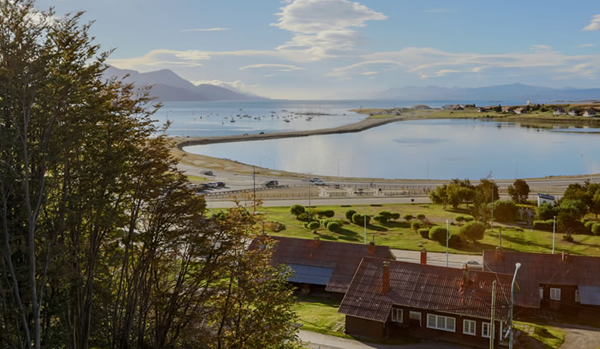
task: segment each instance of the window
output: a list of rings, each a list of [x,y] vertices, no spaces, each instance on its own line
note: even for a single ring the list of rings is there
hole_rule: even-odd
[[[575,293],[575,302],[580,302],[580,297],[579,290],[576,290]]]
[[[402,323],[403,321],[403,310],[401,309],[392,308],[391,319],[392,322]]]
[[[455,332],[455,318],[431,314],[427,314],[427,327],[430,328],[447,331],[451,332]]]
[[[544,289],[543,287],[539,287],[539,298],[542,299],[544,298]]]
[[[481,336],[486,338],[490,338],[490,323],[488,323],[484,322],[483,324],[482,322],[482,332]]]
[[[411,324],[415,324],[416,326],[417,322],[419,327],[421,326],[421,319],[422,315],[421,312],[411,311],[409,313],[409,317]]]
[[[561,299],[561,289],[559,288],[551,288],[550,291],[550,299],[552,300],[556,300],[560,301]]]
[[[476,335],[476,321],[470,320],[465,320],[467,319],[463,320],[463,333],[466,334],[472,335]]]

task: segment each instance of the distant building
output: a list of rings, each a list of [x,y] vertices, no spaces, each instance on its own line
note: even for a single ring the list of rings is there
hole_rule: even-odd
[[[596,115],[596,111],[593,109],[588,109],[584,111],[583,116],[586,117],[595,117]]]
[[[505,106],[503,107],[501,107],[502,112],[507,113],[513,112],[515,110],[511,107]]]
[[[539,193],[537,195],[538,199],[537,200],[537,204],[538,206],[544,203],[548,203],[555,204],[555,197],[551,195]]]
[[[569,109],[568,114],[571,116],[579,116],[579,114],[578,110],[574,109]]]
[[[553,113],[553,115],[562,115],[566,114],[564,109],[561,107],[557,107],[559,108],[554,108]]]
[[[301,290],[307,293],[313,290],[322,290],[337,293],[345,293],[360,262],[363,257],[374,257],[386,259],[395,259],[388,246],[376,246],[373,242],[369,245],[326,241],[322,241],[318,237],[312,240],[286,237],[265,236],[254,239],[249,249],[259,249],[264,239],[272,239],[275,243],[273,258],[273,265],[287,264],[293,271],[293,275],[288,279],[292,283],[298,285]]]
[[[492,283],[496,280],[495,344],[496,348],[504,338],[509,318],[511,275],[464,269],[460,269],[371,258],[364,258],[358,268],[350,286],[339,308],[339,312],[346,315],[346,334],[381,339],[407,336],[430,339],[435,339],[483,348],[489,348],[491,329],[490,319],[491,313]]]
[[[479,107],[478,110],[478,112],[489,112],[493,110],[493,108],[491,107]]]
[[[450,110],[457,111],[461,111],[465,109],[462,106],[458,105],[454,105],[450,107]]]
[[[519,108],[514,109],[514,113],[517,114],[523,114],[527,113],[526,109],[522,107],[517,107]]]

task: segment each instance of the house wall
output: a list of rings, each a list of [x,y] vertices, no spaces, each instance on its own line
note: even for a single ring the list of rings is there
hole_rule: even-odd
[[[543,298],[540,304],[542,308],[555,310],[563,312],[567,312],[571,315],[582,315],[586,313],[585,310],[589,310],[596,314],[600,311],[600,306],[586,305],[582,305],[578,302],[575,301],[575,295],[578,288],[576,285],[566,285],[544,284],[539,284],[544,288]],[[550,298],[550,288],[557,288],[561,289],[561,297],[560,301],[552,300]]]
[[[385,336],[385,331],[384,324],[381,322],[370,320],[360,318],[347,315],[346,316],[345,333],[349,335],[371,338],[378,339],[383,339]]]

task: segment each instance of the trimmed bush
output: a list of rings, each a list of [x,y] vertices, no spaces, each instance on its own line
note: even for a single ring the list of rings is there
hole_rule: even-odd
[[[324,210],[322,211],[317,211],[316,215],[317,214],[320,217],[326,217],[330,218],[334,216],[335,214],[336,213],[332,210]]]
[[[400,217],[400,213],[391,213],[390,218],[390,219],[395,220],[399,219]]]
[[[388,218],[387,216],[383,216],[379,214],[375,216],[374,215],[373,219],[378,222],[384,224],[388,222]]]
[[[465,217],[462,215],[457,215],[456,217],[455,215],[454,221],[455,221],[460,224],[461,224],[465,221]]]
[[[308,214],[307,212],[303,212],[301,213],[297,216],[297,220],[304,221],[308,221]]]
[[[553,229],[554,222],[551,218],[551,220],[546,220],[542,221],[538,220],[533,222],[533,228],[537,230],[552,231]]]
[[[585,225],[589,220],[589,219],[584,217],[584,218],[581,219],[581,223]]]
[[[411,227],[415,232],[419,232],[417,231],[422,227],[422,223],[419,221],[415,221],[411,223]]]
[[[582,223],[584,223],[585,228],[590,231],[591,231],[593,225],[597,223],[593,221],[587,221],[586,219],[585,223],[582,219]]]
[[[426,215],[424,214],[417,214],[416,219],[417,217],[417,219],[422,221],[426,219]]]
[[[411,221],[414,217],[413,215],[409,214],[405,214],[403,217],[403,219],[407,221]]]
[[[600,223],[596,223],[592,225],[591,230],[592,233],[597,236],[600,235]]]
[[[461,247],[463,243],[461,237],[458,235],[450,235],[448,243],[449,247],[456,248],[457,248]]]
[[[341,228],[341,224],[337,222],[333,221],[331,222],[329,222],[326,227],[330,232],[336,232]]]
[[[348,210],[347,212],[346,210],[345,216],[347,220],[352,221],[353,215],[357,213],[355,210]]]
[[[467,216],[464,216],[464,220],[466,223],[474,221],[474,217],[469,215],[465,215]]]
[[[301,213],[305,212],[305,207],[301,205],[295,204],[290,207],[290,213],[296,216],[297,218]]]
[[[494,216],[496,220],[503,222],[513,222],[518,213],[518,208],[513,201],[496,201],[494,204]]]
[[[563,240],[569,242],[573,242],[574,240],[572,236],[570,235],[566,235],[566,234],[562,236]]]
[[[429,239],[429,229],[427,228],[420,228],[418,231],[419,234],[425,239]]]
[[[352,216],[352,222],[355,224],[360,225],[364,225],[365,223],[365,219],[367,226],[370,222],[370,216],[366,215],[367,216],[356,213]]]
[[[318,229],[320,227],[320,223],[316,221],[313,221],[305,223],[305,226],[307,229],[314,230]]]
[[[460,230],[460,235],[474,242],[483,239],[485,231],[485,225],[482,223],[477,221],[473,221],[466,224]]]
[[[434,227],[432,227],[429,232],[429,237],[430,239],[438,242],[441,244],[445,244],[446,241],[447,231],[444,227],[438,226]]]

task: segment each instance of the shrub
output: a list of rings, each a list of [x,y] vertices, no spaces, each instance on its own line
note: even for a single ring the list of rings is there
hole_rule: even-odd
[[[554,222],[551,218],[550,220],[538,220],[533,222],[533,225],[534,229],[538,230],[551,231],[553,230]]]
[[[325,210],[321,211],[318,211],[316,214],[320,217],[326,217],[330,218],[334,216],[335,214],[336,213],[332,210]]]
[[[567,234],[566,234],[562,236],[563,240],[569,242],[573,242],[574,240],[572,236]]]
[[[467,216],[464,216],[464,220],[466,223],[474,221],[474,217],[469,215],[465,215]]]
[[[409,214],[405,214],[403,217],[403,219],[407,221],[411,221],[414,217],[413,215]]]
[[[460,230],[460,234],[466,238],[474,242],[483,239],[485,230],[485,225],[482,223],[477,221],[473,221],[466,224]]]
[[[390,218],[391,219],[396,220],[400,218],[400,213],[391,213]]]
[[[518,213],[518,208],[513,201],[496,201],[494,204],[494,216],[496,220],[503,222],[513,222]]]
[[[296,205],[292,205],[290,209],[290,213],[296,216],[297,218],[301,213],[305,212],[305,207],[301,205],[295,204]]]
[[[279,222],[270,221],[264,223],[265,228],[273,232],[278,232],[282,231],[286,229],[286,226],[283,224]]]
[[[411,223],[411,227],[415,232],[419,232],[417,231],[422,227],[422,223],[418,221],[415,221]]]
[[[448,242],[449,247],[456,248],[458,248],[462,246],[462,240],[460,236],[458,235],[451,235]]]
[[[304,221],[308,221],[308,214],[307,212],[303,212],[301,213],[297,216],[297,220]]]
[[[355,213],[352,217],[352,222],[355,224],[360,225],[364,225],[366,219],[366,221],[367,226],[370,222],[370,216],[366,215],[362,215],[358,213]]]
[[[316,221],[313,221],[305,223],[305,226],[307,229],[314,230],[318,229],[320,227],[320,223]]]
[[[438,242],[441,244],[445,244],[446,241],[447,231],[446,229],[440,226],[436,226],[438,227],[432,227],[429,232],[429,237],[430,239]]]
[[[420,228],[419,230],[418,228],[418,233],[425,239],[429,239],[429,229],[427,228]]]
[[[555,208],[553,204],[547,203],[541,203],[536,209],[536,216],[537,216],[539,220],[545,220],[552,219],[554,215],[555,217],[557,214],[557,208]]]
[[[417,214],[416,218],[421,221],[422,221],[426,219],[426,215],[424,214]]]
[[[582,224],[583,222],[586,229],[591,231],[593,225],[597,223],[593,221],[585,221],[585,223],[582,219]]]
[[[373,219],[378,222],[383,224],[387,223],[388,219],[388,217],[383,215],[377,214],[379,215],[374,216]]]
[[[352,219],[353,215],[357,212],[354,210],[348,210],[347,212],[346,210],[345,216],[347,220],[352,221]]]
[[[584,217],[584,218],[581,219],[581,223],[585,225],[589,220],[589,219]]]
[[[464,220],[465,222],[465,217],[462,215],[457,215],[456,217],[455,215],[454,221],[455,221],[460,224],[463,224]]]
[[[591,230],[592,233],[597,236],[600,235],[600,223],[596,223],[592,225]]]
[[[337,222],[333,221],[331,222],[329,222],[326,227],[330,232],[334,232],[338,231],[341,227],[341,224]]]

